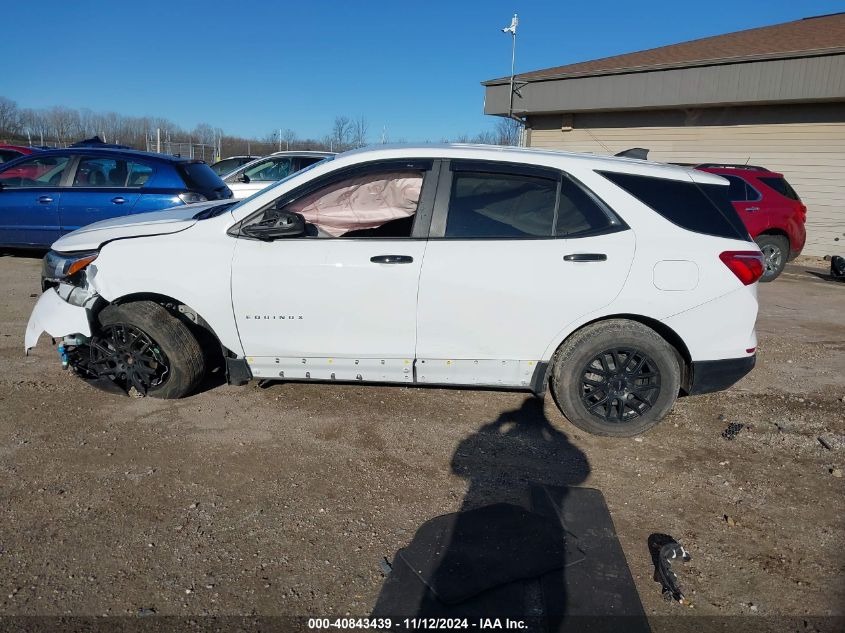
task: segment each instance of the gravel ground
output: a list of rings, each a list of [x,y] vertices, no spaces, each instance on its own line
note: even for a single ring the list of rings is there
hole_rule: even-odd
[[[595,487],[604,493],[645,610],[651,615],[845,615],[845,566],[843,524],[845,502],[845,284],[826,281],[803,266],[791,266],[779,281],[762,286],[758,366],[752,374],[724,393],[682,399],[663,423],[639,440],[591,437],[568,424],[548,397],[543,405],[522,393],[349,385],[276,384],[267,388],[219,386],[182,401],[122,398],[95,391],[62,370],[47,338],[27,357],[22,356],[23,329],[38,292],[39,258],[17,255],[0,257],[4,301],[0,312],[0,615],[126,615],[150,608],[159,614],[368,615],[384,581],[378,560],[405,546],[426,519],[495,497],[506,499],[514,487],[529,481]],[[680,571],[689,606],[662,600],[645,542],[651,532],[667,532],[681,541],[694,556]],[[719,436],[730,421],[747,425],[731,442]]]

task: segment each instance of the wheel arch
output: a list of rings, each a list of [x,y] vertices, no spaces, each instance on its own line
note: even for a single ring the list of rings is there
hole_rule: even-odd
[[[670,327],[664,323],[654,318],[632,313],[615,313],[601,316],[585,322],[570,331],[554,346],[554,350],[548,362],[543,363],[544,367],[538,367],[538,373],[532,381],[532,391],[538,395],[543,395],[548,385],[552,370],[558,351],[564,344],[568,340],[578,332],[591,325],[605,321],[619,319],[634,321],[651,328],[672,346],[676,354],[681,372],[681,387],[684,392],[689,388],[691,377],[692,358],[688,348],[681,337]]]
[[[127,294],[114,299],[109,303],[119,305],[137,301],[149,301],[159,304],[184,323],[193,331],[200,330],[213,339],[225,357],[235,353],[222,344],[221,339],[209,322],[197,311],[188,304],[178,299],[163,294],[151,292],[139,292]]]
[[[792,244],[788,233],[784,230],[780,228],[776,227],[770,227],[761,232],[756,236],[758,237],[766,235],[782,237],[786,239],[788,244],[788,249],[792,249]]]

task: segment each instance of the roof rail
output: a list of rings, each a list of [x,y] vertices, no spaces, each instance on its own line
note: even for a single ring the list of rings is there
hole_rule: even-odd
[[[697,168],[732,168],[753,170],[760,171],[771,171],[767,168],[760,166],[745,164],[717,163],[705,163],[696,165]]]

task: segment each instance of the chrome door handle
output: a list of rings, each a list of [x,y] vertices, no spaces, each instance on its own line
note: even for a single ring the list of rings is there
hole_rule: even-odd
[[[753,207],[748,207],[744,210],[748,212],[758,211],[759,209],[759,207],[755,207],[757,206]]]
[[[370,261],[374,263],[385,264],[405,264],[413,262],[413,257],[404,255],[380,255],[371,257]]]
[[[111,202],[115,204],[122,204],[126,202],[125,198],[121,197],[122,196],[118,196],[116,197],[111,199]]]
[[[48,204],[53,202],[53,198],[45,195],[46,196],[41,196],[38,198],[38,202],[42,204]]]
[[[599,253],[577,253],[573,254],[565,255],[563,259],[568,262],[588,262],[607,261],[607,255]]]

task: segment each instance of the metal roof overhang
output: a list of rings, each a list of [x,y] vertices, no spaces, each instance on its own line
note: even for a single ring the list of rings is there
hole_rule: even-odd
[[[724,60],[700,62],[679,66],[608,70],[587,75],[571,75],[552,77],[517,77],[520,94],[514,94],[514,114],[521,115],[566,112],[606,111],[633,109],[674,108],[845,100],[845,49],[834,49],[821,54],[809,54],[776,59],[766,58],[728,62]],[[506,78],[485,83],[485,114],[508,115],[509,84]]]

